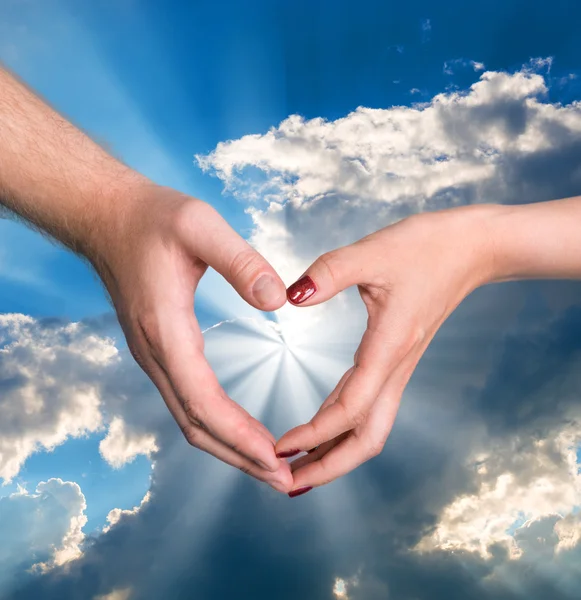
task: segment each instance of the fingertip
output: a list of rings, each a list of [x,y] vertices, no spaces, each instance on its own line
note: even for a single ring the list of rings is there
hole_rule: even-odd
[[[252,296],[259,308],[265,311],[273,311],[282,307],[287,300],[287,296],[284,284],[280,278],[276,277],[269,273],[264,273],[256,280],[252,287]]]
[[[249,446],[247,450],[244,454],[257,465],[261,468],[269,472],[273,473],[279,470],[281,461],[276,456],[274,443],[269,440],[263,433],[254,428],[253,429],[255,434],[259,434],[254,439],[253,443]]]
[[[267,427],[263,425],[260,421],[251,416],[248,417],[250,421],[255,430],[256,430],[268,439],[268,440],[274,447],[276,443],[276,439],[273,434],[269,431]]]
[[[305,275],[298,280],[289,287],[286,292],[286,295],[289,302],[296,306],[305,302],[314,296],[318,290],[317,286],[313,280],[309,275]]]
[[[292,442],[293,433],[295,430],[293,429],[283,435],[276,443],[274,447],[275,453],[278,458],[290,458],[302,451],[300,447],[295,443]]]
[[[263,457],[260,459],[255,459],[254,462],[260,467],[269,472],[273,473],[277,472],[280,468],[280,461],[273,452],[272,457]]]
[[[290,468],[286,471],[285,471],[283,476],[280,481],[281,485],[285,486],[284,487],[284,493],[288,493],[293,487],[294,483],[292,474]]]

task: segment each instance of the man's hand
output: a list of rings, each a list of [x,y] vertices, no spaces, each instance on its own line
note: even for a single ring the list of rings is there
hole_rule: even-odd
[[[106,285],[133,355],[139,364],[155,383],[189,443],[246,472],[282,491],[288,490],[293,483],[288,464],[276,458],[274,451],[274,438],[267,429],[228,397],[219,384],[203,354],[203,337],[193,312],[195,288],[209,265],[222,274],[248,303],[259,309],[268,311],[280,308],[286,300],[285,286],[271,266],[234,231],[210,205],[167,188],[145,183],[124,196],[128,207],[123,216],[87,253]]]
[[[286,302],[284,285],[274,271],[208,204],[154,184],[113,158],[0,67],[0,204],[92,262],[110,294],[134,357],[155,383],[189,442],[283,491],[289,490],[293,480],[287,463],[276,458],[271,433],[225,395],[203,355],[203,339],[193,311],[194,290],[208,265],[220,272],[252,306],[264,310],[275,310]]]

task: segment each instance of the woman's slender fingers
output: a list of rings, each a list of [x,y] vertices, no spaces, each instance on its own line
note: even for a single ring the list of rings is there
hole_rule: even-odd
[[[377,455],[381,452],[387,436],[385,429],[389,431],[397,413],[400,398],[387,398],[382,393],[382,398],[373,406],[369,419],[356,436],[353,432],[326,452],[319,460],[309,461],[303,466],[293,469],[293,490],[324,485],[350,472],[363,463]]]
[[[334,403],[338,399],[339,395],[345,384],[354,371],[354,367],[350,367],[343,375],[333,390],[328,396],[320,407],[318,412],[328,406]],[[277,457],[282,458],[286,456],[292,456],[296,454],[296,448],[288,452],[277,453]],[[316,448],[314,447],[306,451],[311,452]]]
[[[402,394],[426,346],[411,354],[402,362],[386,383],[370,412],[369,417],[365,424],[356,430],[336,439],[329,448],[326,444],[321,447],[321,452],[317,451],[317,458],[308,455],[301,458],[302,462],[294,466],[297,461],[291,465],[294,481],[293,490],[324,485],[348,473],[361,464],[380,453],[391,430],[397,414]]]
[[[347,437],[350,433],[349,431],[334,439],[313,448],[305,455],[295,460],[290,464],[291,468],[291,472],[316,460],[318,460]],[[334,403],[338,398],[345,384],[354,371],[354,367],[350,367],[344,374],[334,389],[323,403],[321,409]]]
[[[384,323],[380,322],[376,325],[371,322],[363,337],[360,348],[356,368],[346,382],[337,400],[321,409],[310,422],[295,428],[285,434],[278,442],[276,447],[278,453],[292,449],[307,450],[331,440],[348,431],[362,426],[366,421],[373,405],[388,378],[415,347],[415,343],[410,334],[410,330],[395,319],[383,319]]]
[[[321,460],[325,455],[349,436],[351,435],[351,432],[346,432],[340,436],[315,448],[307,454],[302,456],[290,463],[291,472],[293,473],[297,470],[315,461]]]

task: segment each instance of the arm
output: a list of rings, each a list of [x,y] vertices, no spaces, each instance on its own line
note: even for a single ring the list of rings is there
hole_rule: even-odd
[[[113,220],[107,216],[113,213],[119,220],[131,203],[140,200],[138,195],[121,204],[115,199],[147,183],[146,179],[111,157],[99,146],[39,99],[22,83],[0,67],[0,201],[4,206],[75,251],[84,254],[92,250],[93,242],[104,234]]]
[[[288,432],[277,442],[277,453],[284,454],[293,449],[314,451],[292,463],[294,478],[292,496],[333,480],[381,452],[396,417],[401,396],[418,362],[441,325],[464,298],[479,286],[492,282],[530,278],[581,278],[581,197],[535,204],[515,206],[477,205],[415,215],[377,232],[355,243],[322,256],[308,270],[304,278],[288,289],[289,300],[296,305],[309,306],[326,301],[348,286],[357,285],[369,314],[368,325],[354,359],[354,366],[348,371],[311,421]]]
[[[527,205],[496,207],[496,214],[490,220],[491,255],[493,259],[493,281],[540,278],[577,279],[581,278],[581,196],[566,199]]]
[[[226,396],[203,356],[203,338],[193,311],[194,291],[208,265],[220,272],[251,305],[263,310],[277,310],[285,301],[284,285],[271,266],[242,239],[208,204],[156,184],[117,161],[0,67],[0,203],[86,258],[101,276],[116,311],[133,356],[156,385],[189,443],[285,492],[292,480],[288,465],[274,456],[274,439],[267,429]]]

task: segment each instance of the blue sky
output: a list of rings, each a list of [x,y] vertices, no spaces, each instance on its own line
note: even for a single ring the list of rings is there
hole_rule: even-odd
[[[471,3],[456,1],[399,3],[364,0],[272,2],[267,0],[157,3],[138,0],[79,2],[60,0],[0,0],[0,59],[48,101],[124,161],[160,183],[174,187],[212,203],[245,238],[257,233],[242,194],[225,193],[218,168],[203,173],[193,156],[211,154],[220,142],[265,134],[291,115],[334,122],[361,107],[380,109],[431,102],[436,94],[466,93],[485,71],[517,73],[527,64],[544,79],[548,91],[539,102],[569,105],[581,99],[581,38],[578,34],[581,4],[566,0]],[[548,387],[562,365],[573,365],[578,347],[563,334],[563,327],[578,327],[579,285],[539,284],[509,286],[502,292],[483,292],[452,320],[424,372],[462,396],[487,429],[502,421],[507,438],[493,443],[508,444],[511,419],[492,400],[488,409],[483,399],[499,386],[498,398],[528,392],[520,363],[509,373],[497,360],[504,348],[521,340],[523,357],[537,343],[560,354],[561,362],[539,376]],[[0,219],[0,312],[86,323],[101,336],[113,336],[121,350],[124,343],[112,320],[92,321],[112,312],[99,283],[79,259],[14,221]],[[54,478],[78,483],[87,501],[85,534],[95,533],[113,508],[130,509],[138,505],[150,486],[151,460],[141,455],[116,471],[101,458],[98,445],[107,432],[105,427],[28,458],[11,484],[0,488],[0,499],[23,485],[32,493],[39,482]],[[338,598],[345,588],[373,600],[392,586],[419,599],[446,598],[446,571],[455,582],[461,570],[440,553],[427,567],[402,557],[402,572],[428,580],[442,595],[418,592],[410,582],[382,582],[382,563],[370,564],[370,548],[392,553],[393,548],[360,532],[352,541],[359,555],[337,552],[324,565],[320,579],[305,566],[305,578],[313,587],[313,598]],[[249,576],[233,566],[247,544],[259,565],[272,566],[259,550],[257,539],[272,548],[266,527],[257,524],[256,539],[248,541],[242,519],[256,523],[255,488],[237,480],[241,497],[239,514],[232,503],[224,506],[206,555],[219,565],[223,544],[232,544],[224,566],[243,581]],[[394,452],[388,459],[396,491],[382,488],[373,465],[349,480],[367,495],[357,503],[360,514],[399,509],[405,493],[422,494],[422,485],[411,483],[394,462],[404,443],[395,432]],[[228,318],[254,315],[229,294],[222,303],[212,303],[204,287],[215,285],[210,277],[201,287],[196,311],[204,328]],[[275,555],[291,561],[301,553],[310,525],[305,516],[260,495],[273,524],[277,510],[289,511],[281,527],[290,537],[288,554]],[[411,452],[418,460],[441,468],[451,493],[440,495],[452,503],[457,478],[451,466],[460,462],[461,442],[435,452],[419,440]],[[567,172],[549,173],[535,188],[543,201],[578,188],[573,147],[563,145],[551,149],[573,157]],[[74,582],[58,583],[56,574],[47,576],[46,598],[64,589],[71,599],[85,585],[80,574]],[[182,572],[151,580],[160,595],[192,583]],[[225,597],[234,590],[216,574],[214,582],[202,577],[196,584],[211,597]],[[168,441],[161,453],[169,488],[181,491],[170,475],[181,461]],[[489,316],[500,314],[492,331],[469,329],[473,312]],[[224,471],[199,457],[189,472],[194,478],[206,470],[219,480]],[[244,177],[271,177],[272,172],[248,161]],[[547,327],[546,343],[528,340],[535,322]],[[520,188],[513,182],[513,195],[487,201],[527,201],[515,194],[528,190],[525,180]],[[277,588],[268,579],[256,588],[257,599]],[[353,582],[333,593],[332,581],[342,574]],[[336,512],[344,518],[353,505],[337,499]],[[425,525],[427,515],[418,510],[408,522]],[[432,417],[451,419],[457,404]],[[108,591],[96,586],[85,597],[96,598]],[[463,370],[456,364],[461,348],[467,348]],[[287,567],[279,566],[280,581],[289,581]],[[42,589],[42,578],[20,597]],[[420,375],[416,385],[418,398],[425,392]],[[441,382],[442,368],[446,379],[458,379],[458,385]],[[446,363],[448,343],[457,348]],[[486,569],[472,556],[474,570]],[[462,580],[461,590],[470,590],[470,582]],[[397,563],[385,567],[393,576]],[[535,398],[525,398],[536,409]]]

